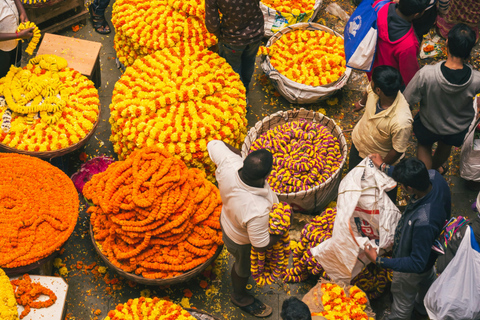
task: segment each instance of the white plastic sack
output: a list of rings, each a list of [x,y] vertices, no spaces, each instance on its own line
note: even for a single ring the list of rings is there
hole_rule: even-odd
[[[460,158],[460,176],[464,179],[474,181],[480,181],[480,150],[474,150],[474,135],[475,129],[478,123],[475,116],[475,119],[472,123],[466,136],[464,142],[462,146]],[[477,101],[477,97],[473,105],[476,112]]]
[[[344,73],[336,82],[321,86],[311,86],[299,83],[289,79],[278,71],[271,65],[269,55],[265,56],[261,56],[261,66],[264,72],[270,79],[275,87],[282,96],[286,98],[289,102],[299,104],[307,104],[314,103],[327,98],[343,87],[347,82],[352,70],[347,67]],[[266,45],[266,48],[270,46],[285,34],[292,31],[300,29],[305,30],[321,30],[343,38],[343,36],[325,26],[315,23],[297,23],[283,29],[270,38]]]
[[[474,250],[471,245],[471,229],[468,225],[463,239],[455,256],[450,262],[444,271],[440,276],[432,285],[428,291],[424,299],[424,303],[430,319],[435,320],[463,320],[480,319],[480,279],[479,275],[480,269],[480,253]]]
[[[365,158],[361,163],[347,174],[340,184],[337,202],[337,212],[333,230],[332,237],[311,250],[312,254],[322,266],[330,278],[336,282],[340,281],[347,284],[370,262],[363,251],[367,243],[377,248],[387,250],[393,245],[395,229],[400,218],[400,211],[390,199],[386,193],[396,187],[396,182],[385,174],[376,168],[370,158]]]
[[[305,22],[309,22],[313,20],[318,12],[322,3],[322,0],[316,0],[313,9],[309,11],[300,13],[299,15],[295,15],[291,13],[283,13],[275,10],[267,6],[262,2],[260,2],[260,7],[263,13],[264,19],[264,34],[266,37],[270,37],[277,32],[282,29],[290,25],[297,23]]]

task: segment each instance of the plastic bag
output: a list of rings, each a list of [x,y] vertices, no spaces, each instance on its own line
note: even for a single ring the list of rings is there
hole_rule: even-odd
[[[363,249],[367,243],[382,250],[388,250],[393,244],[395,229],[401,213],[385,192],[393,189],[397,185],[394,180],[376,168],[370,158],[365,158],[359,165],[349,172],[340,184],[337,202],[337,213],[333,230],[332,237],[311,250],[312,254],[322,266],[332,281],[348,283],[370,262],[364,253]]]
[[[472,233],[470,225],[468,226],[463,239],[455,256],[450,262],[444,271],[440,276],[432,285],[425,296],[424,303],[430,319],[435,320],[463,320],[480,319],[480,305],[479,301],[480,293],[480,278],[477,276],[480,271],[480,253],[471,247],[475,244],[478,246]]]
[[[460,160],[460,176],[464,179],[472,181],[480,181],[480,150],[475,150],[474,145],[474,137],[475,129],[478,124],[480,119],[478,120],[475,118],[471,125],[463,143],[461,151]],[[476,112],[476,109],[478,96],[474,100],[473,106]]]

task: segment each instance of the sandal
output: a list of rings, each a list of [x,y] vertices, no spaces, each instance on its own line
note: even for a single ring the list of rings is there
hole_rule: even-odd
[[[442,165],[436,170],[443,176],[446,175],[446,172],[447,174],[450,168],[450,166],[446,163]],[[441,168],[441,173],[440,171]]]
[[[92,6],[92,4],[89,8],[89,10],[90,16],[92,20],[94,30],[98,33],[101,34],[107,34],[111,33],[111,30],[109,25],[107,21],[106,20],[104,15],[102,16],[95,15]]]
[[[259,300],[256,298],[254,298],[254,302],[252,304],[245,306],[240,306],[233,301],[233,299],[231,300],[233,304],[240,308],[243,311],[251,315],[259,318],[263,318],[267,317],[271,315],[273,311],[271,307],[263,303]]]

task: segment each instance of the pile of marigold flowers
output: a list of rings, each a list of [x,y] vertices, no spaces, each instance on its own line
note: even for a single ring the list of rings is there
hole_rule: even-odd
[[[0,268],[13,268],[28,265],[48,256],[60,248],[72,233],[77,222],[79,205],[78,193],[70,179],[61,170],[42,160],[33,157],[11,153],[0,153],[0,172],[2,172],[2,179],[0,179]]]
[[[269,214],[270,218],[269,223],[269,233],[272,235],[282,235],[281,239],[270,248],[263,252],[259,252],[254,248],[251,249],[251,270],[252,276],[258,285],[262,286],[266,284],[272,284],[277,278],[281,278],[288,265],[288,261],[290,254],[290,238],[289,234],[290,224],[290,219],[292,212],[291,206],[283,202],[274,204]]]
[[[298,15],[303,12],[307,12],[313,9],[315,4],[315,0],[262,0],[261,2],[267,6],[277,11],[295,14],[293,15]]]
[[[31,308],[38,309],[42,308],[46,308],[52,305],[56,302],[57,298],[53,291],[43,286],[39,283],[34,283],[31,279],[28,274],[26,274],[18,279],[10,281],[15,291],[15,297],[17,304],[25,307],[20,316],[20,319],[22,319],[30,313]],[[35,301],[42,295],[49,296],[49,300],[39,301]]]
[[[226,61],[217,54],[209,51],[196,51],[191,47],[185,47],[164,49],[136,61],[133,66],[129,67],[115,85],[112,98],[110,122],[112,131],[111,139],[116,153],[123,159],[134,150],[146,146],[160,145],[172,154],[179,157],[190,167],[195,167],[206,171],[209,178],[213,181],[215,166],[209,157],[206,146],[210,140],[221,140],[237,147],[243,142],[246,132],[246,115],[245,89],[238,76]]]
[[[6,76],[0,80],[0,95],[6,98],[0,102],[0,114],[2,121],[0,135],[0,143],[15,149],[41,152],[62,149],[79,142],[92,130],[98,119],[99,111],[99,101],[98,92],[93,83],[78,72],[67,67],[67,60],[54,55],[40,55],[30,60],[25,68],[17,68],[12,66]]]
[[[18,316],[17,305],[15,297],[13,288],[10,282],[9,278],[0,267],[0,319],[5,320],[19,320]]]
[[[348,291],[348,297],[343,288],[336,284],[330,283],[321,283],[321,289],[322,295],[321,299],[324,311],[317,313],[313,313],[312,315],[322,316],[328,320],[341,320],[345,319],[358,320],[372,320],[375,318],[370,318],[365,311],[368,301],[364,292],[355,286],[350,287]]]
[[[216,37],[207,31],[204,21],[204,2],[200,0],[151,0],[147,1],[141,0],[117,0],[113,6],[112,21],[116,31],[114,45],[119,60],[126,66],[132,65],[136,59],[153,53],[158,50],[188,44],[194,47],[196,51],[201,51],[218,43]]]
[[[152,319],[159,320],[194,320],[196,319],[180,306],[169,301],[160,299],[156,297],[154,299],[142,297],[135,299],[131,299],[127,302],[116,306],[115,310],[109,311],[108,316],[103,320],[148,320]]]
[[[346,63],[344,51],[344,44],[342,38],[320,30],[308,30],[298,29],[284,34],[276,41],[268,47],[261,47],[260,52],[261,54],[270,56],[270,63],[276,70],[289,79],[295,82],[311,86],[320,86],[329,84],[337,81],[343,74],[346,70]]]
[[[223,244],[220,228],[219,218],[221,210],[221,199],[218,189],[205,178],[205,174],[197,169],[188,169],[181,160],[170,155],[166,150],[154,146],[137,150],[124,161],[112,163],[105,172],[97,174],[86,184],[83,190],[84,196],[95,204],[88,209],[95,240],[101,250],[111,263],[127,272],[134,272],[150,279],[175,277],[204,263],[214,255],[219,245]]]

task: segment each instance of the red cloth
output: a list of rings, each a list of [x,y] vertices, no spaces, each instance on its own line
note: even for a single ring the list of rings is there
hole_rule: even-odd
[[[389,40],[388,27],[388,9],[390,5],[396,5],[392,2],[383,6],[378,12],[377,24],[378,30],[377,50],[375,60],[373,66],[372,71],[367,73],[368,79],[371,80],[372,72],[376,66],[385,65],[393,66],[395,68],[400,71],[405,86],[407,85],[419,69],[419,64],[417,59],[417,55],[419,52],[419,44],[412,25],[410,29],[403,37],[396,41],[392,42]],[[378,0],[373,4],[375,5],[382,0]]]

